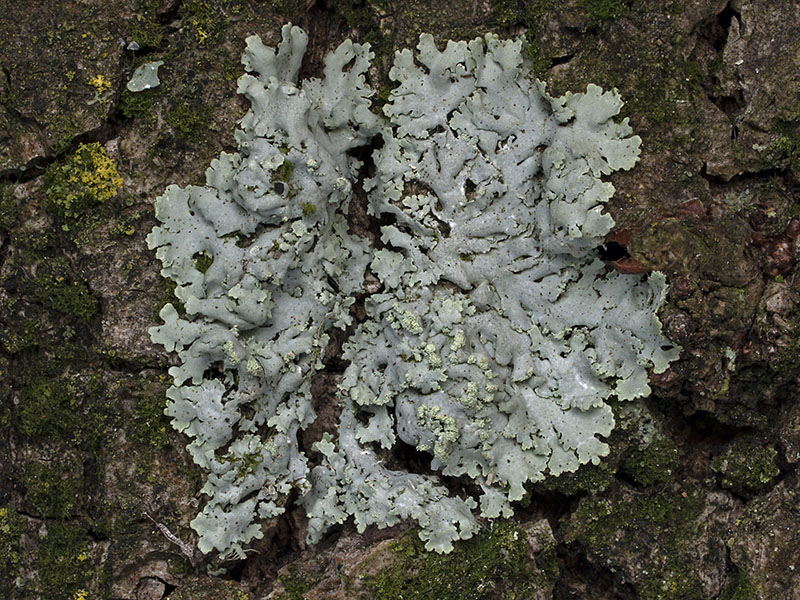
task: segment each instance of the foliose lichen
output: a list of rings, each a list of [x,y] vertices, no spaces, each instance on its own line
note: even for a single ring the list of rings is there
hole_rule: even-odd
[[[421,36],[417,52],[398,52],[390,76],[397,83],[380,118],[369,110],[372,91],[364,79],[372,57],[369,46],[346,41],[325,59],[324,79],[297,79],[308,38],[300,29],[286,25],[277,49],[267,48],[256,35],[248,38],[238,90],[252,103],[237,132],[238,153],[222,153],[206,171],[206,186],[170,187],[155,205],[161,223],[148,237],[187,312],[181,317],[170,303],[160,312],[165,324],[151,329],[152,339],[179,355],[166,411],[176,428],[192,438],[187,449],[209,476],[203,489],[210,499],[193,523],[201,550],[243,555],[243,544],[262,536],[259,522],[282,513],[288,494],[295,489],[309,518],[308,540],[315,543],[331,526],[352,516],[359,530],[415,519],[427,549],[445,552],[477,531],[476,508],[483,517],[509,516],[529,483],[601,460],[614,420],[606,398],[634,399],[649,394],[647,369],[663,372],[679,351],[663,337],[655,313],[666,293],[664,275],[624,275],[606,268],[596,250],[614,223],[602,210],[614,188],[599,177],[635,165],[641,144],[626,122],[614,122],[622,103],[617,94],[590,85],[585,93],[552,98],[532,75],[518,41],[502,41],[492,34],[467,42],[450,42],[440,53],[430,35]],[[310,379],[320,368],[331,330],[353,324],[350,309],[370,272],[382,286],[365,300],[366,317],[345,343],[343,357],[349,364],[339,382],[341,413],[336,434],[327,433],[313,446],[323,460],[312,468],[297,435],[314,421]],[[349,202],[364,166],[353,151],[381,140],[373,154],[374,174],[365,181],[369,213],[382,223],[379,248],[348,229]],[[378,447],[389,449],[405,443],[431,455],[431,475],[389,469],[379,460]],[[478,498],[453,496],[435,473],[471,479]]]
[[[160,83],[158,75],[158,70],[164,63],[164,61],[155,61],[140,65],[134,72],[126,87],[129,92],[139,92],[157,87]]]

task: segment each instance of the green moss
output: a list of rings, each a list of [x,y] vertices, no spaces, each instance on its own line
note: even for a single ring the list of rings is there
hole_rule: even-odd
[[[285,194],[290,197],[295,196],[300,189],[292,183],[294,176],[295,167],[293,163],[286,159],[284,159],[280,166],[271,173],[270,180],[273,184],[280,182],[286,184],[285,190],[279,190],[277,184],[275,187],[278,194]],[[303,211],[305,216],[310,216],[310,214],[306,214],[306,207],[303,205]]]
[[[350,27],[355,28],[368,26],[372,21],[374,10],[373,3],[368,0],[331,0],[332,7],[347,23]],[[381,1],[374,4],[380,7]]]
[[[105,397],[105,393],[99,374],[84,382],[77,377],[59,377],[49,369],[47,364],[41,366],[35,363],[29,367],[35,374],[20,392],[17,410],[19,429],[24,435],[37,440],[56,442],[61,441],[74,448],[81,449],[97,454],[101,448],[106,429],[116,416]]]
[[[179,138],[187,142],[196,142],[202,140],[205,133],[207,133],[211,123],[211,110],[209,106],[201,103],[191,103],[185,101],[180,103],[171,110],[167,117],[167,121],[175,131]]]
[[[779,155],[779,160],[785,160],[795,179],[800,181],[800,117],[796,120],[777,120],[774,125],[774,132],[779,137],[770,145],[770,150]]]
[[[751,600],[759,597],[756,589],[746,572],[738,570],[735,577],[723,590],[718,599],[719,600]]]
[[[104,148],[98,143],[80,144],[75,153],[66,158],[63,162],[55,163],[48,168],[45,174],[45,208],[53,214],[68,222],[76,220],[86,211],[114,197],[122,186],[123,182],[114,162],[107,155]]]
[[[159,288],[155,292],[161,292],[156,294],[158,297],[153,306],[153,322],[160,322],[160,312],[166,304],[172,304],[180,316],[185,316],[185,307],[175,294],[175,290],[177,286],[176,282],[161,276]]]
[[[251,596],[245,591],[241,589],[242,585],[236,582],[217,578],[194,576],[182,580],[179,587],[169,595],[169,600],[250,600]]]
[[[28,257],[42,257],[53,253],[53,247],[56,238],[51,231],[36,229],[34,230],[16,230],[11,233],[11,246],[18,251],[17,254],[23,254]],[[8,259],[13,263],[17,262],[14,257],[14,252]]]
[[[14,507],[0,507],[0,582],[4,581],[9,582],[14,579],[14,576],[19,564],[19,539],[23,529],[24,523]]]
[[[99,302],[82,278],[74,272],[65,257],[58,257],[50,260],[46,260],[37,265],[35,277],[27,282],[25,289],[36,301],[40,302],[46,307],[59,312],[74,316],[87,322],[99,313]]]
[[[360,42],[370,44],[375,56],[373,63],[380,79],[371,82],[378,92],[373,109],[380,110],[394,85],[387,76],[392,65],[395,51],[416,46],[421,33],[434,32],[437,41],[443,44],[446,39],[470,39],[485,33],[485,28],[479,25],[471,10],[465,11],[460,3],[432,3],[419,0],[411,0],[401,3],[393,3],[386,0],[331,0],[327,3],[350,27],[359,30],[357,36]]]
[[[149,124],[154,125],[156,121],[155,103],[162,94],[163,87],[160,86],[139,92],[131,92],[127,89],[123,90],[120,99],[120,109],[122,113],[126,118],[131,119],[147,120]]]
[[[288,160],[284,159],[280,166],[271,174],[271,182],[279,181],[288,183],[293,180],[295,168],[294,164]]]
[[[604,20],[617,20],[626,13],[629,7],[630,0],[579,0],[579,5],[584,11],[592,22],[596,25]]]
[[[282,574],[278,578],[284,589],[276,595],[275,600],[304,600],[304,594],[312,589],[320,579],[318,578],[309,578],[302,575],[296,565],[293,564],[288,567],[288,573]]]
[[[492,10],[492,15],[496,24],[500,27],[508,27],[516,25],[522,19],[522,12],[519,0],[492,0],[491,4]]]
[[[774,447],[762,444],[752,440],[741,439],[733,442],[721,455],[714,458],[711,465],[712,470],[719,474],[720,482],[723,487],[742,493],[753,493],[764,489],[780,472],[775,460],[778,453]]]
[[[781,380],[787,377],[792,378],[796,377],[798,370],[798,356],[800,356],[800,304],[795,303],[787,312],[782,314],[782,332],[785,343],[777,345],[777,350],[770,360],[768,373],[759,373],[752,378],[754,382],[740,385],[741,389],[744,393],[750,392],[748,399],[762,419],[766,421],[758,399],[763,399],[763,390],[773,388],[776,381],[776,374]],[[789,278],[790,286],[794,284],[794,275]],[[740,379],[737,372],[737,381]]]
[[[210,267],[214,263],[214,258],[205,251],[201,253],[194,256],[194,263],[195,269],[200,272],[205,274]]]
[[[23,482],[27,490],[26,498],[37,511],[41,517],[46,518],[64,519],[70,515],[75,507],[80,487],[80,481],[62,477],[45,465],[40,463],[31,463],[27,465]]]
[[[636,11],[629,8],[630,2],[613,1],[586,2],[582,5],[592,27],[602,22],[606,24],[596,37],[589,36],[580,48],[569,68],[549,79],[554,94],[559,95],[566,91],[583,92],[589,82],[601,82],[604,89],[617,88],[625,100],[620,116],[634,119],[638,134],[645,136],[651,149],[653,144],[665,144],[671,150],[691,142],[692,111],[688,109],[699,92],[692,81],[687,81],[686,64],[684,58],[676,54],[671,36],[677,31],[661,19],[663,8],[652,3],[635,2]],[[635,27],[622,33],[621,26],[612,22],[614,16],[629,16]]]
[[[0,314],[0,321],[8,324],[0,330],[0,349],[19,360],[24,361],[25,369],[16,373],[26,380],[30,380],[29,376],[43,374],[51,376],[59,372],[61,364],[68,361],[83,360],[87,354],[85,330],[80,334],[70,325],[54,326],[52,316],[45,309],[38,305],[33,305],[16,296],[8,298]],[[84,329],[83,324],[74,323],[80,329]]]
[[[698,62],[694,60],[690,60],[685,62],[684,66],[686,82],[693,91],[701,91],[701,84],[705,75],[703,72],[702,68]]]
[[[143,218],[143,213],[138,211],[131,214],[123,215],[117,218],[115,223],[111,231],[112,235],[121,237],[134,235],[136,231],[136,224]]]
[[[73,600],[77,592],[85,587],[91,576],[93,568],[88,550],[86,529],[79,525],[66,522],[55,521],[48,523],[46,536],[39,541],[36,567],[38,578],[38,590],[42,597],[54,600]]]
[[[391,546],[393,563],[375,576],[365,578],[366,586],[376,600],[476,600],[500,598],[510,600],[530,598],[558,568],[549,548],[541,554],[547,556],[545,571],[539,568],[529,559],[529,547],[526,534],[513,523],[495,522],[489,530],[470,540],[458,543],[451,554],[443,555],[427,552],[413,530]]]
[[[269,0],[269,4],[278,12],[280,16],[289,21],[294,22],[298,21],[305,13],[307,4],[305,0]]]
[[[660,437],[648,444],[633,448],[627,453],[622,465],[622,470],[636,481],[642,485],[648,486],[658,483],[669,481],[672,477],[673,473],[678,466],[681,455],[681,451],[672,439]]]
[[[166,403],[166,389],[168,385],[166,381],[156,381],[144,380],[131,391],[136,403],[134,407],[130,427],[132,441],[145,445],[157,450],[164,448],[169,445],[168,431],[170,430],[168,418],[164,414]]]
[[[18,319],[10,322],[4,329],[0,330],[0,347],[9,354],[15,354],[38,347],[41,340],[41,325],[39,321],[35,319]]]
[[[549,478],[542,482],[541,487],[548,491],[555,491],[570,496],[585,493],[596,494],[606,489],[614,482],[617,469],[616,464],[611,461],[603,460],[597,465],[590,463],[582,465],[575,473],[566,472],[554,478]]]
[[[20,210],[20,204],[11,188],[7,186],[3,186],[0,190],[0,231],[9,231],[15,223],[18,217]]]
[[[232,19],[242,14],[245,4],[240,0],[184,0],[180,6],[180,14],[185,29],[193,38],[197,45],[202,47],[214,44],[225,30]]]
[[[703,511],[704,503],[699,491],[657,490],[649,495],[622,494],[616,493],[607,498],[599,497],[585,497],[571,516],[565,530],[565,539],[568,543],[577,541],[590,552],[613,565],[615,557],[622,550],[642,553],[640,571],[636,573],[633,582],[642,600],[702,600],[706,597],[691,558],[697,536],[697,520]]]
[[[767,427],[769,421],[767,416],[760,410],[757,407],[749,406],[741,402],[741,396],[730,396],[719,401],[716,417],[721,423],[738,427],[752,427],[760,429]],[[793,357],[793,369],[796,365],[796,353]]]
[[[234,482],[238,483],[254,472],[257,467],[263,462],[263,454],[256,452],[254,453],[244,453],[240,459],[237,459],[237,472]]]
[[[75,364],[85,362],[89,356],[89,351],[87,344],[92,335],[89,331],[89,326],[82,327],[83,331],[79,334],[72,326],[66,325],[57,330],[48,332],[46,342],[42,345],[46,350],[55,370],[66,364]]]
[[[164,26],[158,22],[158,2],[148,0],[140,4],[143,4],[140,11],[132,19],[130,31],[128,38],[131,41],[135,41],[142,49],[157,48],[163,40],[164,36]]]
[[[78,429],[81,421],[78,411],[78,388],[70,381],[65,379],[42,376],[35,380],[21,392],[19,407],[19,425],[20,431],[31,438],[43,440],[53,440],[63,438],[71,438]]]

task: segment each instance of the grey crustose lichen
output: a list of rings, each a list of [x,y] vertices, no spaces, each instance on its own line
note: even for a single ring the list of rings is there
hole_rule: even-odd
[[[428,549],[445,552],[477,530],[477,517],[509,516],[528,483],[599,461],[609,450],[600,437],[609,435],[615,422],[606,398],[632,399],[649,395],[647,369],[663,372],[679,351],[664,338],[656,314],[667,290],[663,275],[626,275],[607,269],[597,252],[614,221],[602,211],[614,188],[600,176],[635,165],[641,144],[626,122],[613,121],[622,105],[618,95],[590,85],[584,93],[552,98],[531,74],[518,41],[504,41],[491,34],[468,42],[449,42],[441,53],[429,35],[421,36],[417,52],[399,51],[389,76],[397,83],[380,117],[370,111],[372,91],[364,79],[372,57],[369,46],[346,41],[326,58],[323,79],[297,80],[308,38],[301,29],[286,25],[277,49],[266,47],[257,36],[248,38],[239,90],[252,104],[236,133],[238,153],[222,153],[206,172],[206,186],[168,187],[155,206],[160,223],[148,237],[187,312],[183,318],[169,303],[160,313],[165,324],[151,329],[152,340],[179,355],[166,411],[176,428],[191,438],[187,450],[208,475],[203,490],[210,499],[192,523],[201,551],[243,556],[245,543],[262,536],[261,522],[281,513],[292,489],[309,517],[308,540],[315,543],[329,527],[352,516],[359,530],[415,519]],[[320,369],[331,329],[352,325],[351,307],[369,271],[381,282],[381,290],[365,297],[366,316],[345,343],[343,354],[348,364],[338,384],[341,413],[335,434],[326,433],[314,446],[322,460],[311,466],[297,435],[315,420],[310,379]],[[363,181],[370,214],[380,221],[380,248],[349,231],[347,217],[353,189],[365,169],[352,150],[375,143],[373,176]],[[378,455],[403,443],[430,454],[431,475],[388,469]],[[476,497],[452,495],[436,475],[467,478]]]

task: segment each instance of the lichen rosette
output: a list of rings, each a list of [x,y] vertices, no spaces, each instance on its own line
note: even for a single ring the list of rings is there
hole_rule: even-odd
[[[324,79],[297,80],[307,38],[299,28],[286,26],[277,50],[249,37],[239,89],[252,103],[237,132],[238,152],[213,161],[205,186],[170,187],[156,204],[160,226],[148,237],[187,312],[183,317],[169,304],[151,337],[179,355],[167,410],[176,428],[190,436],[191,455],[209,474],[203,491],[211,498],[193,523],[201,550],[243,555],[243,544],[262,535],[259,522],[281,513],[290,490],[295,489],[309,517],[308,538],[313,543],[331,526],[352,516],[359,530],[415,519],[428,549],[445,552],[477,530],[477,517],[509,516],[528,483],[599,461],[609,450],[602,440],[615,425],[608,398],[627,400],[649,395],[648,368],[661,373],[679,351],[663,337],[656,313],[667,291],[663,274],[627,275],[606,268],[597,251],[614,222],[602,207],[615,191],[601,176],[635,165],[641,142],[625,121],[614,121],[622,104],[618,95],[590,85],[584,93],[552,98],[532,75],[517,41],[502,41],[492,34],[467,42],[451,42],[440,52],[429,35],[421,36],[417,52],[398,52],[390,76],[396,83],[380,118],[369,110],[372,91],[364,79],[372,56],[368,46],[345,42],[326,58]],[[313,446],[323,459],[311,467],[297,435],[316,419],[311,402],[311,376],[320,369],[331,330],[352,324],[349,307],[364,294],[366,315],[343,346],[347,367],[338,384],[341,413],[337,427]],[[352,233],[348,225],[349,200],[366,169],[352,151],[373,144],[373,167],[365,181],[369,214],[381,223],[379,248]],[[430,473],[422,474],[388,468],[378,456],[404,443],[430,455]],[[470,481],[466,495],[452,495],[438,474]],[[363,284],[367,269],[382,283],[378,292],[368,295]]]

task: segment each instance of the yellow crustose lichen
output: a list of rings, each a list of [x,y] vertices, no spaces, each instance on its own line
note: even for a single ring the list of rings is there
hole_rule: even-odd
[[[110,81],[107,77],[102,74],[99,74],[89,80],[90,85],[94,88],[99,96],[103,96],[106,92],[110,91],[112,86]]]
[[[100,143],[81,144],[73,155],[62,164],[49,168],[46,176],[48,187],[46,194],[49,205],[63,216],[72,217],[91,206],[104,202],[114,197],[122,186],[123,181],[113,160],[109,157],[101,144]]]
[[[69,182],[81,184],[98,202],[102,202],[113,197],[122,186],[123,181],[113,160],[109,158],[104,149],[99,143],[93,143],[80,146],[73,158],[73,164],[74,168],[68,179]]]

